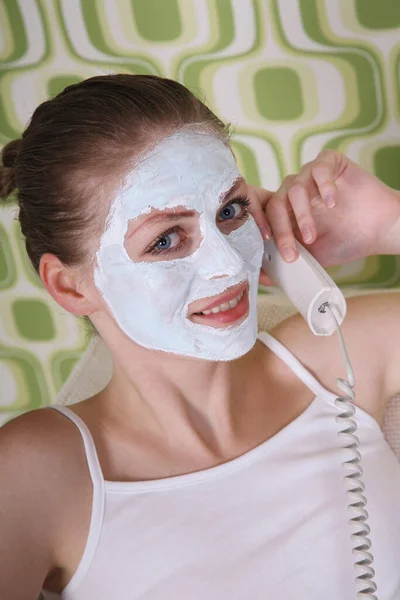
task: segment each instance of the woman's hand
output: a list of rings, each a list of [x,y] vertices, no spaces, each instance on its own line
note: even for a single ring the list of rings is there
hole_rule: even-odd
[[[288,176],[275,193],[266,192],[262,198],[268,220],[278,247],[284,259],[289,262],[297,258],[295,238],[307,246],[311,254],[324,266],[342,264],[365,256],[379,254],[400,253],[400,193],[390,188],[342,154],[334,151],[324,151],[313,161],[304,165],[297,175]],[[261,283],[271,283],[262,277]]]

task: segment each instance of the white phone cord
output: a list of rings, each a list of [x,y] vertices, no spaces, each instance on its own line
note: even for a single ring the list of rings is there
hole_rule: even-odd
[[[357,595],[357,600],[379,600],[375,594],[377,587],[373,579],[376,573],[372,567],[373,556],[370,551],[371,543],[369,536],[370,528],[367,522],[369,516],[366,509],[367,499],[363,494],[365,487],[362,478],[361,456],[359,450],[359,440],[356,434],[357,424],[353,418],[357,409],[354,404],[355,394],[353,389],[355,384],[354,373],[337,318],[329,305],[326,304],[319,308],[321,312],[328,312],[334,320],[340,343],[343,361],[345,366],[348,380],[337,378],[336,384],[346,394],[335,399],[335,406],[342,411],[336,418],[336,422],[345,428],[337,433],[343,443],[343,447],[352,454],[351,458],[342,463],[345,473],[346,494],[351,517],[349,521],[352,533],[351,537],[353,544],[353,553],[355,560]]]

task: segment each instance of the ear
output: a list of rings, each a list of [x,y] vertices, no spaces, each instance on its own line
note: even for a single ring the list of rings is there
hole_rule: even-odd
[[[78,316],[87,316],[93,313],[97,308],[94,299],[90,298],[85,286],[81,285],[81,279],[78,274],[78,270],[65,266],[54,254],[46,253],[41,257],[39,269],[40,276],[47,290],[54,300],[67,311]]]

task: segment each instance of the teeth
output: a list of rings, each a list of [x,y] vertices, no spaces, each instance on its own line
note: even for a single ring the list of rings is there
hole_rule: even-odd
[[[229,302],[230,308],[234,308],[238,303],[238,301],[236,298],[230,301]]]
[[[219,306],[219,307],[222,313],[223,312],[229,310],[230,310],[231,307],[229,302],[225,303],[224,303]]]
[[[209,310],[202,311],[201,315],[202,314],[207,315],[211,314],[216,314],[220,312],[224,312],[233,308],[236,307],[242,298],[244,292],[243,292],[235,298],[226,303],[224,303],[213,308]]]

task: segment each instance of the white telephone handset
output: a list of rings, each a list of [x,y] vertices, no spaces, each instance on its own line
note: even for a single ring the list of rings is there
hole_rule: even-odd
[[[346,301],[341,291],[321,266],[302,245],[297,242],[299,256],[297,260],[291,263],[284,261],[273,239],[265,242],[262,269],[287,296],[307,322],[312,332],[317,335],[330,335],[337,331],[339,336],[342,351],[348,377],[348,381],[337,378],[337,386],[344,391],[345,395],[336,398],[335,403],[340,412],[336,418],[337,423],[344,428],[337,432],[343,442],[343,446],[351,456],[343,463],[349,511],[351,516],[349,521],[355,560],[357,595],[357,600],[379,600],[375,594],[377,587],[374,581],[373,557],[370,551],[371,545],[369,535],[370,529],[367,523],[368,515],[366,508],[366,499],[363,493],[365,488],[362,478],[362,469],[360,464],[359,441],[356,434],[357,424],[353,418],[356,410],[354,403],[354,375],[340,328],[346,313]]]
[[[296,307],[308,324],[312,332],[317,335],[330,335],[336,331],[335,322],[326,311],[325,306],[330,305],[340,326],[346,314],[346,301],[341,291],[327,273],[305,248],[297,242],[299,257],[295,262],[289,263],[284,261],[273,239],[264,243],[264,254],[262,264],[262,269],[286,295]]]

